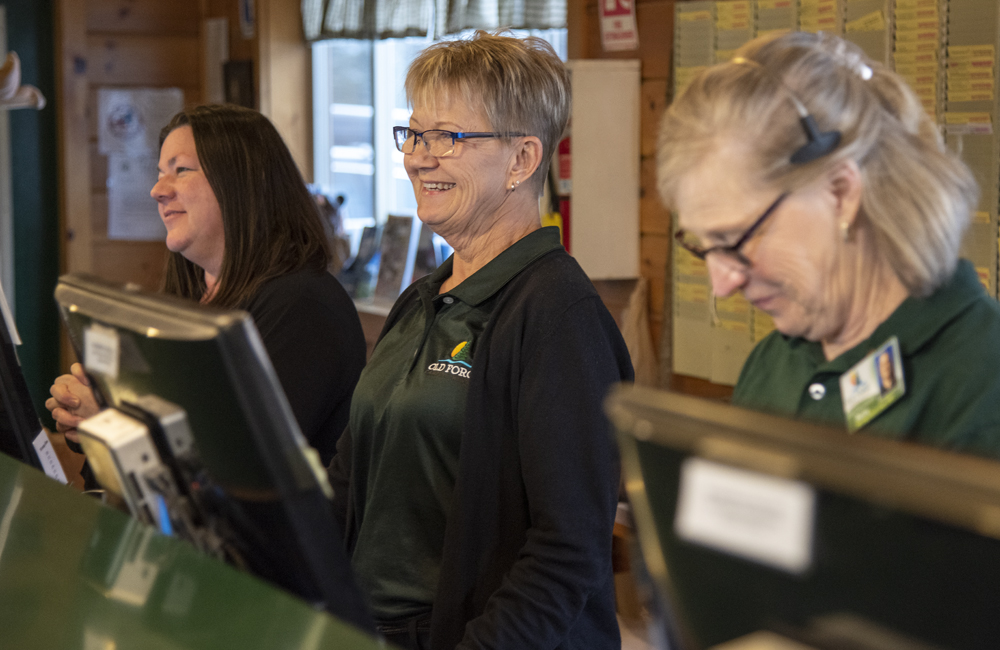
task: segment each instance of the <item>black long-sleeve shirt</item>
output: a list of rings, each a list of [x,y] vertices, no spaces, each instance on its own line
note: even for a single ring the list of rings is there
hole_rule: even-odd
[[[628,352],[614,321],[581,268],[560,246],[555,248],[528,264],[497,293],[493,317],[479,338],[469,382],[458,475],[445,530],[440,576],[432,608],[431,645],[435,650],[514,649],[609,650],[621,647],[614,607],[611,544],[619,481],[618,455],[601,402],[612,384],[633,379]],[[341,439],[330,473],[339,514],[343,518],[349,551],[353,550],[358,529],[351,472],[352,436],[349,428]],[[400,297],[388,318],[383,334],[418,303],[418,282]],[[555,230],[543,229],[527,237],[558,238]]]

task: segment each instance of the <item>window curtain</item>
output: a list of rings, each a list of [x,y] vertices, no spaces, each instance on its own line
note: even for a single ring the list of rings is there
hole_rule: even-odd
[[[450,34],[469,29],[483,29],[492,30],[503,27],[517,29],[545,29],[562,28],[566,26],[566,0],[447,0],[445,19],[446,33]]]
[[[566,0],[302,0],[301,6],[304,29],[307,40],[313,41],[337,38],[378,39],[412,36],[431,36],[435,38],[469,29],[481,29],[494,30],[502,27],[518,29],[544,29],[566,27]]]

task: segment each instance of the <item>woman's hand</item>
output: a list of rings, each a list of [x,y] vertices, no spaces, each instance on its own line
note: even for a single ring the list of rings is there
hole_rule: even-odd
[[[75,362],[71,367],[71,374],[59,376],[49,390],[52,397],[46,400],[45,405],[56,422],[57,431],[66,435],[67,439],[75,443],[79,442],[76,428],[81,421],[98,413],[99,409],[88,379],[82,365]]]

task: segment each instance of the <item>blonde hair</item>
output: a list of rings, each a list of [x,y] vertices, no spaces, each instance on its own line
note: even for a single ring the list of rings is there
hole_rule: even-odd
[[[543,144],[542,162],[530,181],[539,194],[544,186],[550,159],[565,129],[570,114],[571,92],[568,71],[550,44],[537,37],[518,38],[478,31],[468,39],[439,42],[425,49],[411,64],[405,82],[406,97],[410,105],[423,104],[431,105],[444,93],[457,92],[461,98],[471,106],[482,106],[484,113],[494,132],[506,134],[521,133],[538,137]]]
[[[726,142],[740,142],[750,154],[749,167],[759,171],[759,182],[791,190],[845,159],[857,162],[864,186],[857,223],[866,225],[873,235],[875,253],[889,265],[912,295],[926,296],[953,275],[961,242],[978,199],[978,188],[969,169],[956,155],[946,149],[940,133],[902,77],[868,58],[854,45],[831,35],[796,32],[752,40],[736,53],[750,64],[736,62],[712,66],[697,76],[663,116],[658,146],[657,184],[665,204],[673,206],[680,178]],[[794,105],[797,98],[809,111],[822,131],[840,131],[840,143],[830,154],[805,164],[793,164],[789,157],[808,141]]]

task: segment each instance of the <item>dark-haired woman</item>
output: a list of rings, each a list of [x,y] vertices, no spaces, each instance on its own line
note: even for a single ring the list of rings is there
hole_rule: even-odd
[[[326,464],[333,455],[337,439],[346,426],[352,393],[365,361],[365,340],[351,299],[327,269],[330,255],[318,211],[289,152],[273,125],[257,111],[228,106],[201,106],[177,114],[162,131],[157,183],[151,191],[167,230],[166,244],[170,252],[164,284],[164,292],[220,307],[245,309],[252,315],[303,434]],[[46,403],[59,429],[75,442],[75,426],[98,410],[81,367],[75,363],[72,374],[57,378]]]

